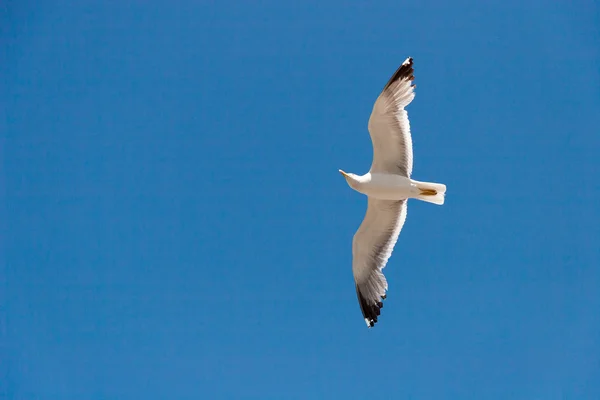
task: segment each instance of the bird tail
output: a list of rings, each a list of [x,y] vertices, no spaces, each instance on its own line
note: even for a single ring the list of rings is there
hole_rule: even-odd
[[[414,197],[420,200],[431,203],[435,204],[440,205],[444,204],[446,188],[444,184],[425,182],[421,182],[413,180],[412,179],[412,183],[416,186],[417,192]]]

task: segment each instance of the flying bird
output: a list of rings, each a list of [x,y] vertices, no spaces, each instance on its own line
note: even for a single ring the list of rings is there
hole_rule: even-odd
[[[353,238],[352,248],[353,258],[352,267],[359,304],[366,323],[369,328],[374,326],[378,319],[388,288],[387,281],[382,271],[391,255],[407,215],[407,199],[412,198],[440,205],[444,203],[446,188],[444,184],[417,181],[410,178],[413,166],[413,152],[409,120],[405,107],[411,103],[415,96],[413,59],[409,56],[392,76],[375,102],[368,125],[373,148],[373,160],[369,172],[363,175],[349,173],[339,170],[351,188],[368,196],[367,210],[363,221]]]

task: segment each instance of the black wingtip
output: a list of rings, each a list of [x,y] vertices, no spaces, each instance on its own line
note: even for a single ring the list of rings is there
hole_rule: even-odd
[[[385,86],[384,90],[388,88],[391,84],[399,80],[403,80],[404,79],[412,81],[414,80],[414,76],[413,59],[412,57],[408,57],[396,71],[392,76]]]
[[[357,295],[362,313],[366,323],[369,328],[374,327],[378,320],[378,316],[379,316],[383,307],[383,302],[379,301],[375,303],[368,301],[362,294],[359,288],[356,284],[356,289]],[[383,300],[387,296],[382,296],[382,300]]]

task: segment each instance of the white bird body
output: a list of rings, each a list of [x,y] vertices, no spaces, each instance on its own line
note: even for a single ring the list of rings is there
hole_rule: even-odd
[[[411,179],[400,175],[376,173],[368,173],[361,176],[351,176],[347,179],[349,184],[354,190],[373,198],[383,200],[404,200],[418,193],[418,189],[411,181]]]
[[[443,204],[445,189],[445,185],[441,184],[416,181],[407,177],[397,174],[373,173],[368,173],[361,176],[353,174],[348,174],[340,170],[342,174],[346,175],[349,186],[355,190],[372,198],[380,200],[405,200],[409,198],[413,198],[437,204]],[[442,193],[442,196],[424,196],[421,191],[429,189]]]
[[[417,181],[410,178],[413,165],[413,154],[409,120],[405,108],[414,99],[413,70],[413,60],[409,57],[398,69],[387,83],[374,105],[369,122],[369,130],[373,146],[373,160],[370,171],[362,176],[341,171],[350,187],[368,197],[367,211],[362,223],[354,236],[352,249],[353,255],[352,268],[360,307],[368,327],[374,326],[380,313],[388,287],[387,281],[382,271],[391,255],[406,218],[407,200],[413,198],[440,205],[444,203],[446,188],[444,184]]]

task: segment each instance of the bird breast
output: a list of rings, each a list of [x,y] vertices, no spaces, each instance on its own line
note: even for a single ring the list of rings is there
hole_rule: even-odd
[[[369,174],[371,179],[365,179],[356,190],[368,196],[382,200],[404,200],[417,194],[418,190],[411,180],[411,179],[400,175],[390,174]]]

